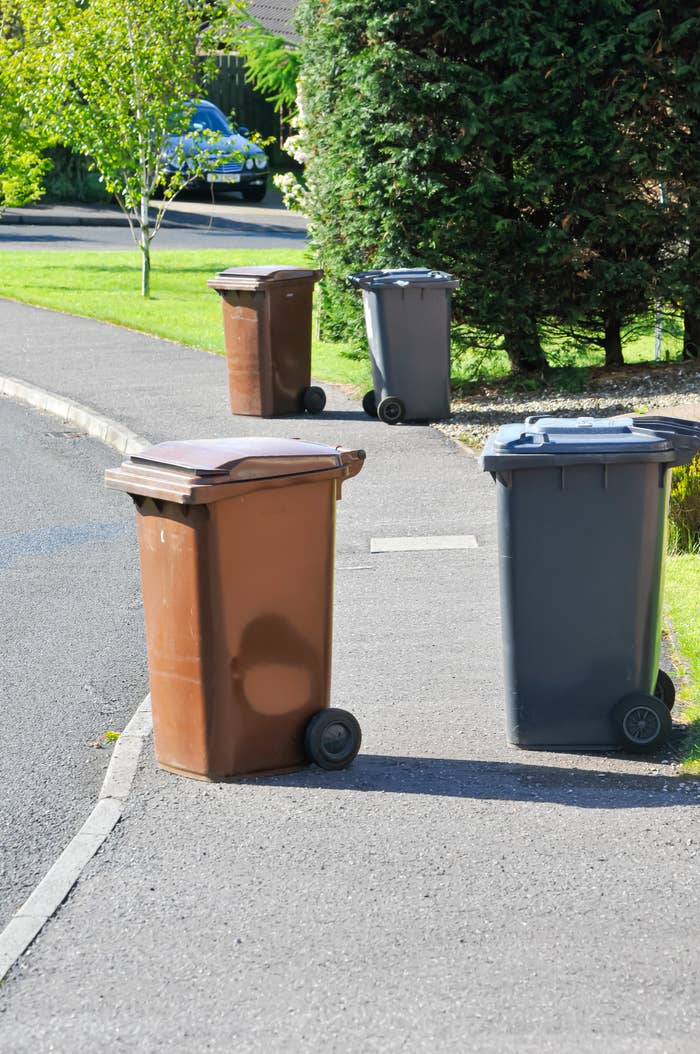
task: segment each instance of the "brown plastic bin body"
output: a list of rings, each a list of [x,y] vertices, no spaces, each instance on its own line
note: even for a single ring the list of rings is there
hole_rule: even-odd
[[[107,486],[129,492],[136,503],[156,758],[162,768],[208,780],[291,770],[307,764],[303,733],[311,716],[328,706],[330,688],[335,512],[342,482],[362,468],[364,453],[287,440],[248,438],[212,441],[175,442],[157,445],[106,473]]]
[[[304,394],[310,386],[311,358],[312,301],[314,284],[324,275],[322,271],[272,265],[224,270],[206,284],[221,294],[231,412],[235,414],[268,417],[303,412]]]

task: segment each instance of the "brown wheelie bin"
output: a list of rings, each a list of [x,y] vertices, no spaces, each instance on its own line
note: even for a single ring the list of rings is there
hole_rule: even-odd
[[[162,768],[206,780],[294,770],[312,760],[328,769],[345,768],[358,752],[361,735],[356,718],[343,710],[329,709],[334,557],[335,509],[342,483],[362,469],[364,452],[271,437],[164,442],[129,458],[120,468],[106,471],[107,487],[128,492],[136,503],[156,757]]]
[[[323,389],[311,385],[311,348],[313,286],[323,275],[323,271],[276,265],[226,269],[206,283],[221,294],[231,412],[237,414],[267,417],[304,412],[321,413],[327,401]]]

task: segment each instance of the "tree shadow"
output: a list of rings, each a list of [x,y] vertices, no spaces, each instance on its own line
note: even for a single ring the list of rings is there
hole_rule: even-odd
[[[281,776],[257,777],[255,784],[314,789],[381,792],[479,800],[548,803],[592,809],[617,809],[698,806],[700,802],[700,781],[679,780],[672,775],[650,775],[504,762],[361,754],[347,770],[329,772],[313,767]]]

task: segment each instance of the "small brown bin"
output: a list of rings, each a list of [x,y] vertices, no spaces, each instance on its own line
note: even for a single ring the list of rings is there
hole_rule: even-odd
[[[362,734],[353,715],[329,708],[335,524],[335,507],[344,480],[360,472],[365,453],[273,437],[165,442],[134,456],[106,474],[107,487],[128,492],[136,503],[156,756],[160,767],[206,780],[293,770],[312,760],[327,768],[344,768],[356,755]]]
[[[221,294],[231,413],[266,417],[303,412],[320,413],[327,401],[323,389],[311,385],[311,340],[313,287],[323,274],[320,270],[301,269],[289,266],[272,265],[224,270],[206,284]]]

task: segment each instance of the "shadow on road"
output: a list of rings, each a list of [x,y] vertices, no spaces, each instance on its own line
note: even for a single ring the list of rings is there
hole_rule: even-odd
[[[312,768],[281,776],[256,778],[255,784],[334,790],[366,791],[486,800],[553,803],[581,808],[606,809],[650,808],[700,804],[700,782],[679,780],[671,775],[646,775],[502,762],[474,761],[438,758],[365,755],[358,757],[349,769],[331,773]]]

